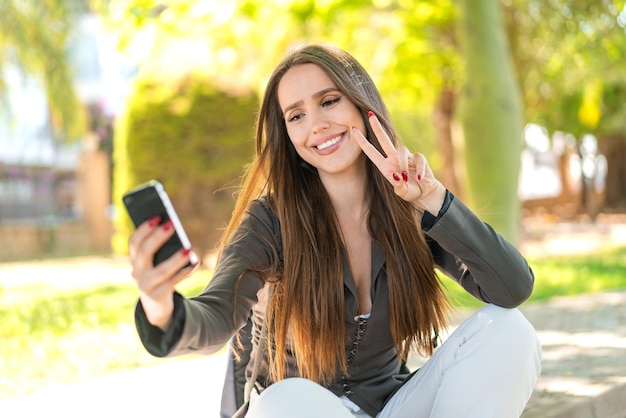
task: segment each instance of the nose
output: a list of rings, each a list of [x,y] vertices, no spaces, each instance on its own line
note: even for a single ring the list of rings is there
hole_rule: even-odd
[[[310,114],[311,122],[311,128],[313,134],[318,134],[324,131],[330,127],[330,124],[328,119],[321,110]]]

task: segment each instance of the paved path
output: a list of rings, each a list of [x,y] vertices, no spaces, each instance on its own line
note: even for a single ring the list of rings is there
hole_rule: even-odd
[[[602,293],[572,297],[557,297],[547,302],[524,305],[521,309],[538,331],[543,351],[542,374],[522,418],[626,418],[626,288],[622,292]],[[601,215],[594,224],[582,222],[554,222],[550,217],[527,219],[524,225],[525,236],[519,248],[527,255],[588,253],[609,246],[626,246],[626,218],[624,214]]]
[[[622,292],[602,293],[572,297],[558,297],[546,302],[536,302],[523,305],[521,309],[537,330],[543,347],[542,374],[522,418],[626,418],[626,289]],[[76,417],[152,417],[195,416],[211,418],[218,418],[219,400],[225,358],[220,354],[209,357],[185,359],[96,378],[84,383],[45,389],[28,396],[0,401],[0,418],[10,418],[53,416]],[[614,229],[600,229],[594,232],[584,231],[554,247],[560,250],[569,243],[580,249],[582,241],[587,247],[606,245],[608,235],[612,241],[626,238],[626,234],[616,233]],[[555,243],[539,239],[534,242],[527,242],[524,251],[543,251]],[[78,279],[86,277],[75,266],[72,272]],[[93,273],[93,263],[98,261],[90,260],[89,272]],[[103,277],[112,277],[105,272],[101,271]]]
[[[521,309],[538,331],[543,350],[542,376],[522,418],[626,418],[626,291],[611,293],[602,293],[573,297],[554,298],[550,302],[529,304]]]

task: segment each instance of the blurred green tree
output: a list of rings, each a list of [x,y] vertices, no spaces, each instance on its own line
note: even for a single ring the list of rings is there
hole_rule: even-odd
[[[492,0],[463,0],[461,4],[461,12],[459,22],[459,36],[462,40],[461,49],[465,70],[465,78],[460,99],[459,119],[461,123],[464,141],[464,153],[467,170],[466,182],[470,204],[479,215],[510,240],[516,240],[517,236],[520,208],[517,191],[522,145],[523,114],[522,101],[515,76],[499,2]]]
[[[20,67],[27,73],[41,80],[45,90],[50,108],[52,125],[56,136],[64,140],[78,139],[84,132],[86,124],[84,110],[74,90],[72,74],[67,61],[65,48],[77,15],[86,10],[86,0],[65,0],[60,2],[55,0],[0,0],[0,69],[9,63]],[[0,70],[0,95],[5,94],[8,87]],[[11,110],[5,106],[8,115]]]
[[[626,206],[626,105],[626,81],[623,76],[626,71],[626,9],[622,1],[610,0],[510,0],[503,1],[505,13],[517,74],[522,89],[526,112],[526,120],[546,126],[549,130],[569,132],[580,138],[583,134],[591,133],[598,137],[600,149],[608,159],[608,175],[606,181],[606,204],[614,210]]]
[[[623,83],[623,75],[626,70],[626,32],[619,22],[620,9],[616,0],[518,0],[508,2],[504,9],[515,62],[526,105],[526,119],[553,129],[566,131],[578,135],[599,130],[625,130],[626,119],[621,118],[621,124],[602,126],[601,119],[617,110],[603,104],[605,87]]]

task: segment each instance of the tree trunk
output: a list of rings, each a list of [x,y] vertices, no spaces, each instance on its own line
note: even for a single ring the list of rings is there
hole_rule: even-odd
[[[460,198],[463,198],[461,188],[457,176],[457,167],[453,142],[452,128],[452,124],[454,112],[455,94],[452,90],[444,87],[441,91],[434,110],[433,117],[433,122],[435,131],[438,150],[442,158],[443,163],[437,175],[440,181],[455,195]]]
[[[623,211],[626,207],[626,137],[622,136],[612,136],[610,137],[603,137],[599,139],[599,147],[601,152],[607,159],[607,165],[608,169],[606,181],[606,197],[605,204],[606,208],[612,211]]]
[[[520,205],[517,195],[523,125],[523,106],[512,63],[498,0],[461,0],[460,31],[461,53],[465,63],[465,81],[459,100],[460,119],[464,141],[464,150],[466,170],[467,202],[480,217],[514,243],[517,239],[519,227]]]

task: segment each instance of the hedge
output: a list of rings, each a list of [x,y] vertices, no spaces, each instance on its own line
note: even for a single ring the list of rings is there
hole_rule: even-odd
[[[134,227],[122,207],[121,197],[129,189],[152,178],[161,179],[194,246],[202,255],[215,247],[234,206],[234,195],[245,166],[254,152],[254,122],[260,99],[255,93],[237,94],[219,89],[203,76],[190,75],[174,83],[150,79],[138,80],[125,112],[116,121],[114,140],[113,203],[116,208],[112,246],[115,253],[127,253],[127,240]]]

